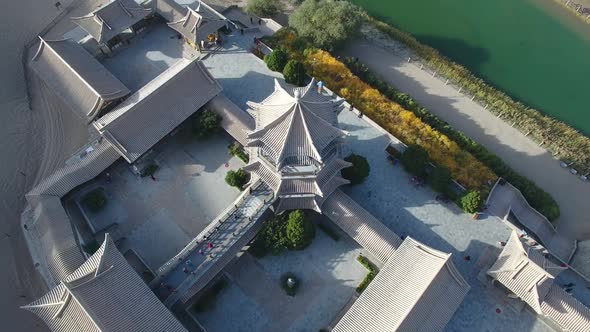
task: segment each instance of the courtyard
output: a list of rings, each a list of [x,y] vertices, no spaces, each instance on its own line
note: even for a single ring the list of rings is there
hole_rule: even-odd
[[[246,326],[248,331],[317,331],[328,326],[346,306],[356,293],[356,288],[368,272],[356,259],[359,254],[366,254],[360,246],[340,231],[340,238],[337,242],[316,227],[316,235],[310,246],[301,251],[286,251],[276,256],[268,255],[262,258],[257,258],[247,253],[242,256],[233,264],[228,265],[224,272],[227,283],[218,295],[210,310],[201,312],[190,312],[207,331],[244,331]],[[287,272],[293,272],[300,281],[297,292],[294,297],[287,296],[280,284],[280,276]]]
[[[159,142],[147,156],[149,162],[159,166],[153,177],[148,176],[142,177],[134,172],[128,164],[119,162],[101,176],[87,184],[75,193],[77,202],[88,192],[97,188],[102,189],[107,197],[107,204],[101,211],[94,213],[84,208],[84,213],[96,238],[100,242],[105,232],[110,232],[122,252],[133,249],[153,272],[177,253],[191,240],[210,224],[212,220],[237,198],[240,192],[235,188],[228,186],[224,179],[227,172],[231,169],[235,170],[244,165],[243,161],[229,155],[227,147],[233,140],[222,131],[205,140],[198,140],[188,131],[189,119],[179,131]]]

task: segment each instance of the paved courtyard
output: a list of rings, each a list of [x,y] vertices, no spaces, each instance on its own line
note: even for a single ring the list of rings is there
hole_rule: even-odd
[[[362,248],[343,233],[339,241],[335,241],[317,228],[315,239],[309,247],[302,251],[289,251],[276,256],[267,256],[259,260],[248,254],[242,256],[235,264],[228,267],[225,272],[230,281],[217,297],[216,303],[212,310],[197,314],[196,318],[209,332],[252,331],[315,331],[327,327],[354,295],[355,289],[368,272],[356,259]],[[294,297],[287,296],[280,285],[280,276],[286,272],[291,272],[301,279],[300,289]]]
[[[140,177],[132,172],[129,165],[123,162],[108,171],[112,178],[109,183],[104,175],[88,185],[88,190],[80,190],[80,195],[89,190],[98,187],[103,188],[108,198],[108,202],[105,209],[96,214],[87,212],[95,229],[110,231],[116,240],[120,240],[120,250],[124,252],[129,249],[134,249],[153,271],[179,251],[200,232],[239,195],[239,191],[227,185],[224,179],[228,170],[237,169],[245,164],[242,161],[228,154],[227,147],[233,140],[224,133],[220,133],[211,138],[202,141],[194,139],[186,132],[181,130],[176,135],[166,138],[155,147],[153,154],[149,156],[159,165],[153,180],[149,177]]]
[[[435,200],[436,193],[426,187],[417,188],[409,182],[410,176],[398,166],[394,166],[387,161],[384,149],[389,142],[387,137],[351,112],[343,111],[339,116],[340,127],[350,132],[345,150],[366,156],[371,167],[370,176],[361,184],[354,187],[346,186],[345,191],[361,205],[400,236],[410,236],[436,249],[453,253],[453,262],[472,288],[446,328],[447,331],[552,331],[527,309],[517,313],[493,296],[501,293],[497,290],[487,288],[476,278],[481,269],[477,261],[493,246],[499,246],[499,241],[504,241],[510,236],[510,229],[495,217],[487,217],[475,221],[453,204],[442,205]],[[503,311],[498,315],[495,308],[499,308]],[[468,254],[470,261],[463,260]]]
[[[185,49],[183,40],[177,38],[177,32],[168,27],[165,23],[158,23],[148,27],[146,31],[130,40],[130,45],[123,45],[120,49],[116,50],[113,56],[102,60],[102,64],[122,82],[127,87],[132,91],[137,90],[156,77],[175,63],[182,59],[183,49]]]

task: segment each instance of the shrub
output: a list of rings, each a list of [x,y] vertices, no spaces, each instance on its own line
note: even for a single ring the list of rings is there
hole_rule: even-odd
[[[497,174],[505,179],[520,190],[531,205],[550,220],[554,220],[558,218],[560,213],[559,207],[552,197],[540,188],[533,182],[515,172],[498,157],[490,152],[484,147],[463,134],[463,133],[454,129],[447,123],[428,111],[420,105],[408,95],[399,91],[394,87],[389,85],[382,81],[363,64],[349,58],[344,61],[349,69],[366,82],[372,85],[389,98],[412,112],[423,121],[442,133],[446,135],[455,142],[463,149],[467,151],[492,170]],[[388,147],[388,152],[395,156],[394,151]]]
[[[293,273],[289,272],[283,274],[280,278],[281,286],[284,290],[288,296],[293,296],[297,293],[296,292],[299,287],[300,281]],[[293,286],[294,287],[289,287],[288,282],[288,281],[291,277],[295,282]]]
[[[194,125],[193,131],[196,136],[200,139],[206,138],[213,134],[220,128],[221,118],[219,115],[209,110],[204,110],[198,114],[195,120]]]
[[[479,211],[481,207],[482,203],[482,199],[479,192],[477,191],[470,191],[460,198],[459,205],[465,212],[470,213],[474,213]]]
[[[289,213],[286,228],[286,238],[289,249],[296,250],[301,250],[310,245],[315,235],[315,226],[305,215],[303,211],[299,210],[296,210]]]
[[[364,181],[364,180],[369,174],[370,170],[370,166],[366,158],[362,156],[353,153],[344,159],[354,165],[348,167],[341,170],[342,177],[350,181],[352,185],[358,184]]]
[[[267,65],[270,70],[275,71],[282,72],[288,61],[288,56],[286,51],[281,48],[277,48],[269,54],[264,57],[264,61]]]
[[[424,175],[426,165],[428,161],[428,154],[425,149],[420,146],[416,145],[410,145],[403,153],[400,158],[400,161],[404,167],[409,173],[420,176]]]
[[[256,257],[263,257],[269,253],[276,255],[280,254],[283,250],[287,248],[286,231],[286,223],[283,215],[281,215],[272,217],[265,221],[265,224],[256,236],[249,251]]]
[[[444,167],[435,167],[428,176],[428,180],[433,189],[436,191],[444,193],[448,192],[448,187],[451,182],[451,175],[448,169]]]
[[[289,26],[293,27],[297,31],[299,35],[310,40],[315,46],[327,49],[332,48],[340,44],[349,38],[358,28],[361,22],[361,10],[355,5],[347,1],[311,0],[305,0],[293,13],[289,18]]]
[[[576,169],[582,173],[590,173],[590,137],[585,136],[566,124],[529,107],[505,94],[474,75],[467,69],[444,56],[432,47],[422,44],[409,34],[378,20],[367,16],[368,22],[378,30],[401,42],[414,51],[431,67],[435,69],[439,75],[449,79],[468,92],[483,104],[490,104],[488,110],[502,117],[508,123],[516,122],[516,127],[524,133],[527,133],[538,142],[545,142],[544,147],[562,159],[574,161]],[[548,212],[549,214],[558,212],[558,208],[555,204]],[[514,182],[506,177],[509,182]],[[545,215],[551,219],[549,215]]]
[[[365,257],[361,255],[357,256],[357,261],[361,263],[369,272],[357,287],[356,290],[359,294],[363,292],[369,284],[375,277],[377,275],[378,271],[377,267],[372,263]]]
[[[235,141],[235,142],[231,144],[228,148],[230,155],[236,156],[237,157],[243,161],[244,163],[248,163],[249,161],[249,157],[246,153],[243,147],[239,142]]]
[[[272,0],[248,0],[246,7],[246,12],[251,15],[255,15],[261,17],[272,17],[278,14],[282,9],[282,4],[280,1]]]
[[[153,163],[148,165],[141,170],[140,175],[141,177],[152,176],[159,168],[159,166]]]
[[[98,188],[86,194],[82,199],[82,203],[91,211],[96,213],[103,209],[107,203],[107,199],[102,189]]]
[[[287,83],[293,84],[297,86],[301,86],[304,85],[305,73],[305,69],[302,63],[296,60],[289,60],[285,66],[283,70],[283,74],[285,79]]]
[[[240,169],[236,171],[231,170],[227,172],[225,179],[226,183],[241,190],[242,190],[243,186],[249,181],[249,174],[244,171]]]

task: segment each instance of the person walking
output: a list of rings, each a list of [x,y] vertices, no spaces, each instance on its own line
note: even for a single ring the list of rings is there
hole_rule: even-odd
[[[317,93],[320,94],[321,94],[324,84],[321,80],[316,83],[317,87]]]

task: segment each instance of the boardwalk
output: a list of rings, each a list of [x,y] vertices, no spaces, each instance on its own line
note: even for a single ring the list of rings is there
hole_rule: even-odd
[[[158,277],[151,284],[159,298],[163,300],[169,308],[179,300],[186,301],[208,283],[255,234],[256,226],[261,224],[260,217],[272,202],[272,193],[265,184],[254,183],[251,193],[247,192],[243,197],[239,197],[235,204],[226,211],[198,236],[184,249],[158,270]]]

